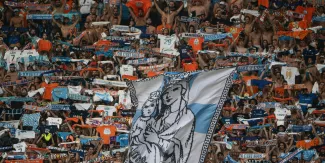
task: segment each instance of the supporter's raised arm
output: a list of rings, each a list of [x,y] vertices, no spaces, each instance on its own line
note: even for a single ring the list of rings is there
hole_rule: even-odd
[[[287,153],[294,147],[293,144],[294,139],[292,134],[289,138],[290,139],[290,143],[288,144],[284,143],[288,146],[287,147],[285,151],[285,153]]]
[[[145,19],[149,18],[151,10],[152,7],[150,7],[145,15],[144,19],[145,17]]]
[[[94,156],[97,157],[98,157],[98,156],[102,149],[103,144],[103,140],[101,140],[97,148],[97,150]]]
[[[123,12],[122,7],[123,6],[122,3],[120,3],[120,9],[119,10],[120,14],[119,12],[118,24],[121,24],[122,16],[122,12],[123,14],[122,10]]]
[[[52,19],[53,23],[57,25],[58,27],[62,28],[63,25],[58,22],[54,19],[54,14],[52,14]]]
[[[135,20],[137,16],[136,16],[133,11],[129,6],[128,9],[130,13],[132,18]]]
[[[181,10],[183,9],[184,5],[183,3],[176,11],[176,12],[173,14],[178,15]]]
[[[157,2],[158,1],[154,0],[154,3],[158,12],[163,16],[164,16],[165,12],[161,10],[161,9],[157,3]]]
[[[209,15],[211,1],[209,0],[205,0],[207,1],[203,4],[205,8],[205,15],[204,19],[206,19]]]

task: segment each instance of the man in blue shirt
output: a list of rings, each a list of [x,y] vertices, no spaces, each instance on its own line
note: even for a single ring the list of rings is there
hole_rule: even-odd
[[[298,95],[299,101],[300,106],[301,104],[301,108],[305,115],[307,112],[308,104],[312,105],[313,104],[316,99],[317,101],[317,95],[312,93],[308,94],[308,90],[307,89],[303,89],[301,94]]]

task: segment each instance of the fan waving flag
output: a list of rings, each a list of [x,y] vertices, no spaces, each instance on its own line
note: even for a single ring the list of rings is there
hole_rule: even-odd
[[[130,92],[132,102],[137,109],[136,113],[133,119],[130,137],[128,158],[126,162],[131,163],[147,162],[154,163],[168,162],[169,163],[203,163],[223,105],[226,99],[229,89],[232,84],[232,78],[235,68],[217,69],[216,70],[179,73],[167,73],[148,79],[127,82]]]

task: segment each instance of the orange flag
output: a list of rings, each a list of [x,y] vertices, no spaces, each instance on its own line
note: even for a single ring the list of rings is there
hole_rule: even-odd
[[[269,7],[269,0],[258,0],[258,4],[259,6],[263,6],[267,8]]]
[[[299,39],[301,40],[305,38],[311,31],[307,30],[303,30],[305,31],[278,31],[277,34],[279,36],[287,36]]]

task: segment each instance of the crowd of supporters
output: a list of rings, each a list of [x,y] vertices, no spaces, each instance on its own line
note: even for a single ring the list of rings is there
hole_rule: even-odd
[[[265,162],[275,163],[288,158],[291,162],[318,163],[325,161],[325,70],[325,55],[324,51],[325,29],[325,1],[321,0],[212,0],[172,1],[128,0],[0,0],[0,111],[0,144],[1,162],[11,163],[32,161],[36,163],[46,162],[57,163],[94,162],[123,163],[128,157],[128,140],[132,133],[132,118],[136,111],[132,104],[126,81],[153,77],[172,71],[180,72],[212,69],[233,66],[239,67],[233,78],[233,83],[223,109],[205,161],[206,163]]]

